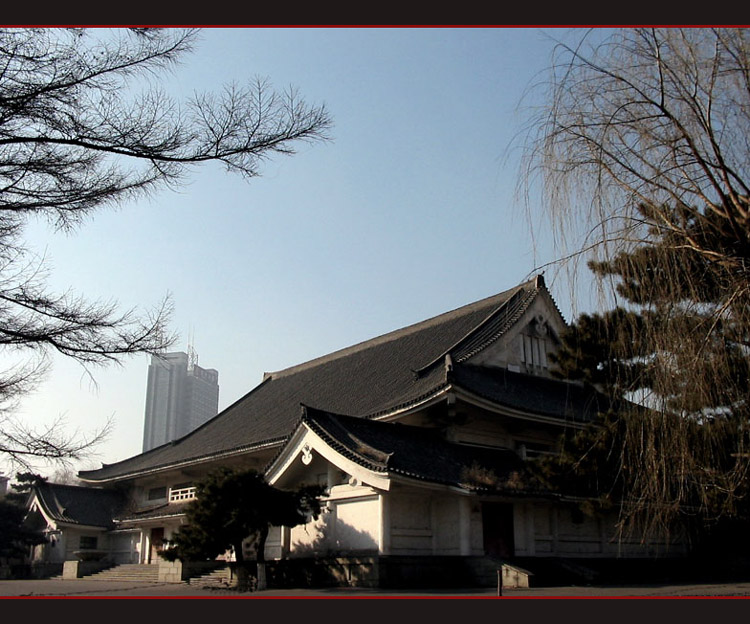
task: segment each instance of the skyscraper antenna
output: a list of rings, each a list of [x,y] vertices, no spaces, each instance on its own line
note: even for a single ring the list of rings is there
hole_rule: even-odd
[[[193,371],[195,366],[198,364],[198,355],[194,347],[194,330],[191,328],[189,328],[188,337],[188,345],[187,349],[188,359],[188,370]]]

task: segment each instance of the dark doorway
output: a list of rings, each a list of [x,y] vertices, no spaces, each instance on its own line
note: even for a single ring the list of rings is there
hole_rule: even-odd
[[[151,528],[150,540],[151,546],[150,550],[149,563],[158,563],[159,559],[158,552],[162,549],[164,537],[164,527]]]
[[[513,505],[506,503],[482,503],[482,515],[484,550],[485,554],[500,558],[512,557],[514,553]]]

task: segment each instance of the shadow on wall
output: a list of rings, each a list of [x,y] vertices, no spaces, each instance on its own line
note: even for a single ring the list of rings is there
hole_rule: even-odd
[[[378,553],[378,541],[369,533],[358,529],[340,520],[336,520],[335,515],[326,512],[317,523],[305,526],[304,530],[312,539],[308,541],[295,540],[292,544],[290,558],[325,556],[372,555]],[[311,535],[314,530],[315,536]]]
[[[288,558],[269,561],[266,567],[269,587],[395,587],[402,588],[495,586],[497,580],[497,566],[491,563],[487,570],[487,560],[483,557],[420,555],[397,555],[379,556],[377,539],[369,532],[358,529],[330,514],[325,514],[319,521],[305,527],[306,534],[293,540],[293,549]]]
[[[334,514],[326,513],[316,522],[301,529],[307,535],[299,535],[299,528],[296,540],[293,536],[292,549],[287,559],[267,562],[267,571],[269,586],[278,587],[312,587],[375,586],[379,583],[378,564],[378,541],[369,533],[358,529],[336,518]]]

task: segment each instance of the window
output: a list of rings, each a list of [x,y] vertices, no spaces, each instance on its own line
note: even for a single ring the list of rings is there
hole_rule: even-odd
[[[550,455],[554,453],[552,446],[550,444],[535,442],[523,441],[525,442],[517,442],[517,450],[522,459],[530,459],[545,455]]]
[[[95,536],[87,536],[81,535],[79,545],[80,550],[96,550],[98,545],[98,538]]]
[[[522,342],[521,359],[528,367],[547,368],[547,352],[546,339],[534,336],[522,335]]]
[[[167,498],[167,490],[166,486],[162,486],[164,487],[151,488],[148,493],[148,501],[155,500],[161,500]]]

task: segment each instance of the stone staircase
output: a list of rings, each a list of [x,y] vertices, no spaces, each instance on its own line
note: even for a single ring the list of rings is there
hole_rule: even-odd
[[[118,581],[138,581],[155,583],[159,583],[159,566],[148,564],[120,564],[97,573],[83,577],[87,580]]]
[[[187,582],[197,587],[224,588],[231,586],[231,572],[228,566],[223,566],[202,575],[190,578]]]

